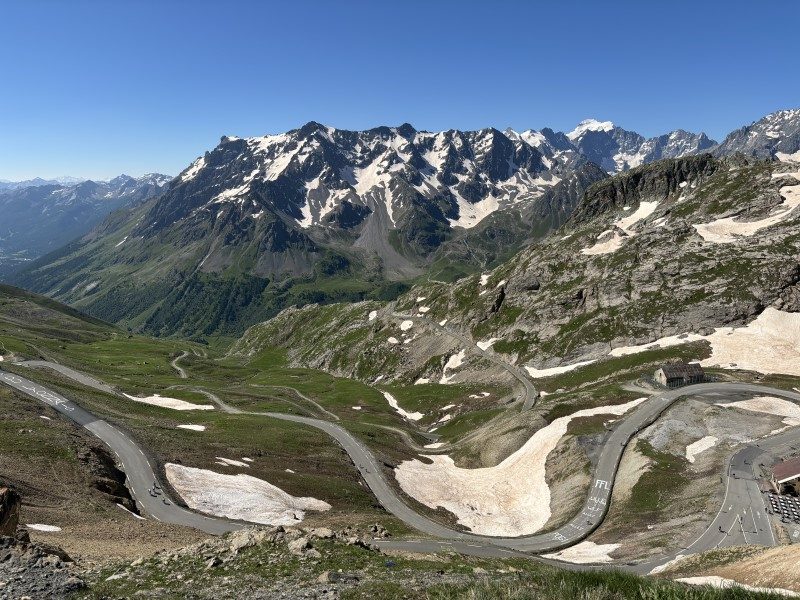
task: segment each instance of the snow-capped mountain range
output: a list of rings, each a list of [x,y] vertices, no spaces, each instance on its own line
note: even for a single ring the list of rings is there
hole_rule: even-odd
[[[675,158],[707,151],[722,155],[738,152],[756,156],[788,157],[798,150],[800,111],[780,111],[728,136],[721,145],[704,135],[679,130],[649,139],[605,121],[585,120],[567,134],[546,129],[520,132],[490,128],[476,131],[419,132],[407,124],[361,131],[339,130],[312,122],[288,133],[249,138],[224,137],[216,148],[197,159],[173,181],[164,200],[170,208],[157,211],[149,225],[158,228],[188,217],[213,217],[229,206],[242,217],[259,218],[266,211],[275,211],[301,229],[338,226],[351,229],[371,220],[381,220],[383,229],[397,228],[422,213],[440,223],[445,229],[474,227],[493,212],[530,203],[589,160],[611,174],[664,158]]]
[[[707,137],[704,133],[696,134],[680,130],[656,137],[647,139],[637,133],[620,128],[609,121],[601,122],[591,119],[582,122],[566,136],[574,145],[578,152],[610,173],[622,171],[664,158],[676,158],[701,152],[714,146],[715,142]]]
[[[181,195],[184,214],[174,213],[175,218],[200,211],[213,213],[228,203],[255,217],[264,210],[277,209],[293,219],[300,228],[338,223],[344,227],[354,227],[373,213],[381,213],[390,227],[397,227],[417,204],[437,207],[438,217],[453,227],[471,228],[493,211],[540,197],[544,190],[559,182],[581,158],[553,132],[501,132],[495,129],[475,131],[417,132],[409,124],[394,128],[383,127],[361,132],[338,130],[312,122],[299,129],[278,135],[250,138],[224,137],[218,147],[197,160],[177,178],[169,190],[188,189]]]

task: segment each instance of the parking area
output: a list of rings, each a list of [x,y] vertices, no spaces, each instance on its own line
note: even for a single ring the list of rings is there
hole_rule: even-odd
[[[766,500],[768,512],[780,518],[783,523],[792,522],[800,524],[800,498],[784,495],[779,495],[768,491]]]

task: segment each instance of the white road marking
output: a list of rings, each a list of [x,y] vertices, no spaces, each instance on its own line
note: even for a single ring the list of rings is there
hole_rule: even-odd
[[[749,544],[750,542],[748,541],[746,532],[744,526],[744,518],[746,518],[747,512],[747,508],[745,508],[742,514],[738,517],[740,526],[745,542],[745,544]]]
[[[725,495],[721,506],[717,514],[708,529],[707,529],[693,542],[688,546],[686,548],[687,552],[689,550],[703,538],[711,529],[720,517],[725,507],[728,498],[730,487],[731,478],[728,475],[727,479]],[[728,506],[728,511],[730,511],[732,504]]]

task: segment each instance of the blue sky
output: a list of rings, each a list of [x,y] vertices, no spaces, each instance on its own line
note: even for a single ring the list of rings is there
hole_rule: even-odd
[[[409,122],[420,129],[499,127],[571,129],[581,118],[597,117],[650,136],[678,128],[702,130],[717,138],[772,111],[800,105],[800,78],[798,74],[800,2],[639,1],[481,2],[439,0],[390,2],[329,1],[245,2],[170,1],[0,0],[0,179],[71,175],[97,178],[157,171],[175,174],[226,134],[248,136],[285,131],[313,119],[336,127],[356,129]]]

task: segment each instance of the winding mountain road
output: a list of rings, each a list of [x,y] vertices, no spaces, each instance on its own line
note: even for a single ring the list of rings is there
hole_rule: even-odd
[[[183,351],[180,355],[175,358],[170,364],[176,371],[181,379],[187,379],[187,373],[182,367],[178,365],[178,362],[189,355],[189,351]]]
[[[739,383],[708,383],[689,386],[654,395],[619,420],[608,436],[598,457],[588,497],[580,513],[565,525],[552,532],[516,537],[491,537],[456,530],[436,522],[417,512],[405,502],[387,481],[374,454],[350,432],[336,423],[316,418],[282,413],[245,411],[227,404],[211,393],[206,394],[225,412],[269,417],[311,426],[323,431],[338,442],[348,454],[366,483],[384,508],[411,527],[438,540],[381,541],[382,546],[426,552],[447,549],[486,556],[503,556],[557,551],[583,540],[602,523],[607,511],[618,466],[625,448],[634,435],[654,422],[670,406],[681,397],[711,395],[716,403],[726,396],[741,394],[767,394],[800,401],[799,393],[758,385]],[[191,526],[212,533],[221,533],[239,528],[242,524],[201,515],[151,497],[148,492],[156,476],[142,449],[122,432],[63,397],[25,378],[0,370],[0,381],[44,402],[89,430],[107,444],[117,455],[127,475],[131,490],[144,513],[160,520]],[[765,452],[796,446],[800,441],[800,428],[796,427],[744,448],[732,457],[729,464],[726,499],[720,512],[704,534],[683,552],[693,553],[721,546],[719,529],[726,531],[725,544],[741,540],[747,543],[775,544],[767,517],[759,513],[758,507],[763,508],[752,471],[754,461]],[[57,368],[68,377],[78,373],[82,379],[77,381],[99,388],[107,385],[71,369]],[[675,557],[671,555],[658,560],[627,567],[645,573]],[[53,364],[39,361],[34,365],[54,368]]]
[[[154,498],[149,492],[157,479],[153,468],[142,448],[122,431],[62,396],[45,387],[18,375],[0,370],[0,381],[27,395],[34,397],[89,431],[103,442],[115,453],[122,469],[125,473],[129,489],[141,512],[156,520],[195,528],[216,535],[242,528],[242,524],[206,516],[186,509],[175,504],[173,499],[168,499],[165,504],[166,491]],[[70,377],[65,371],[57,370]]]

